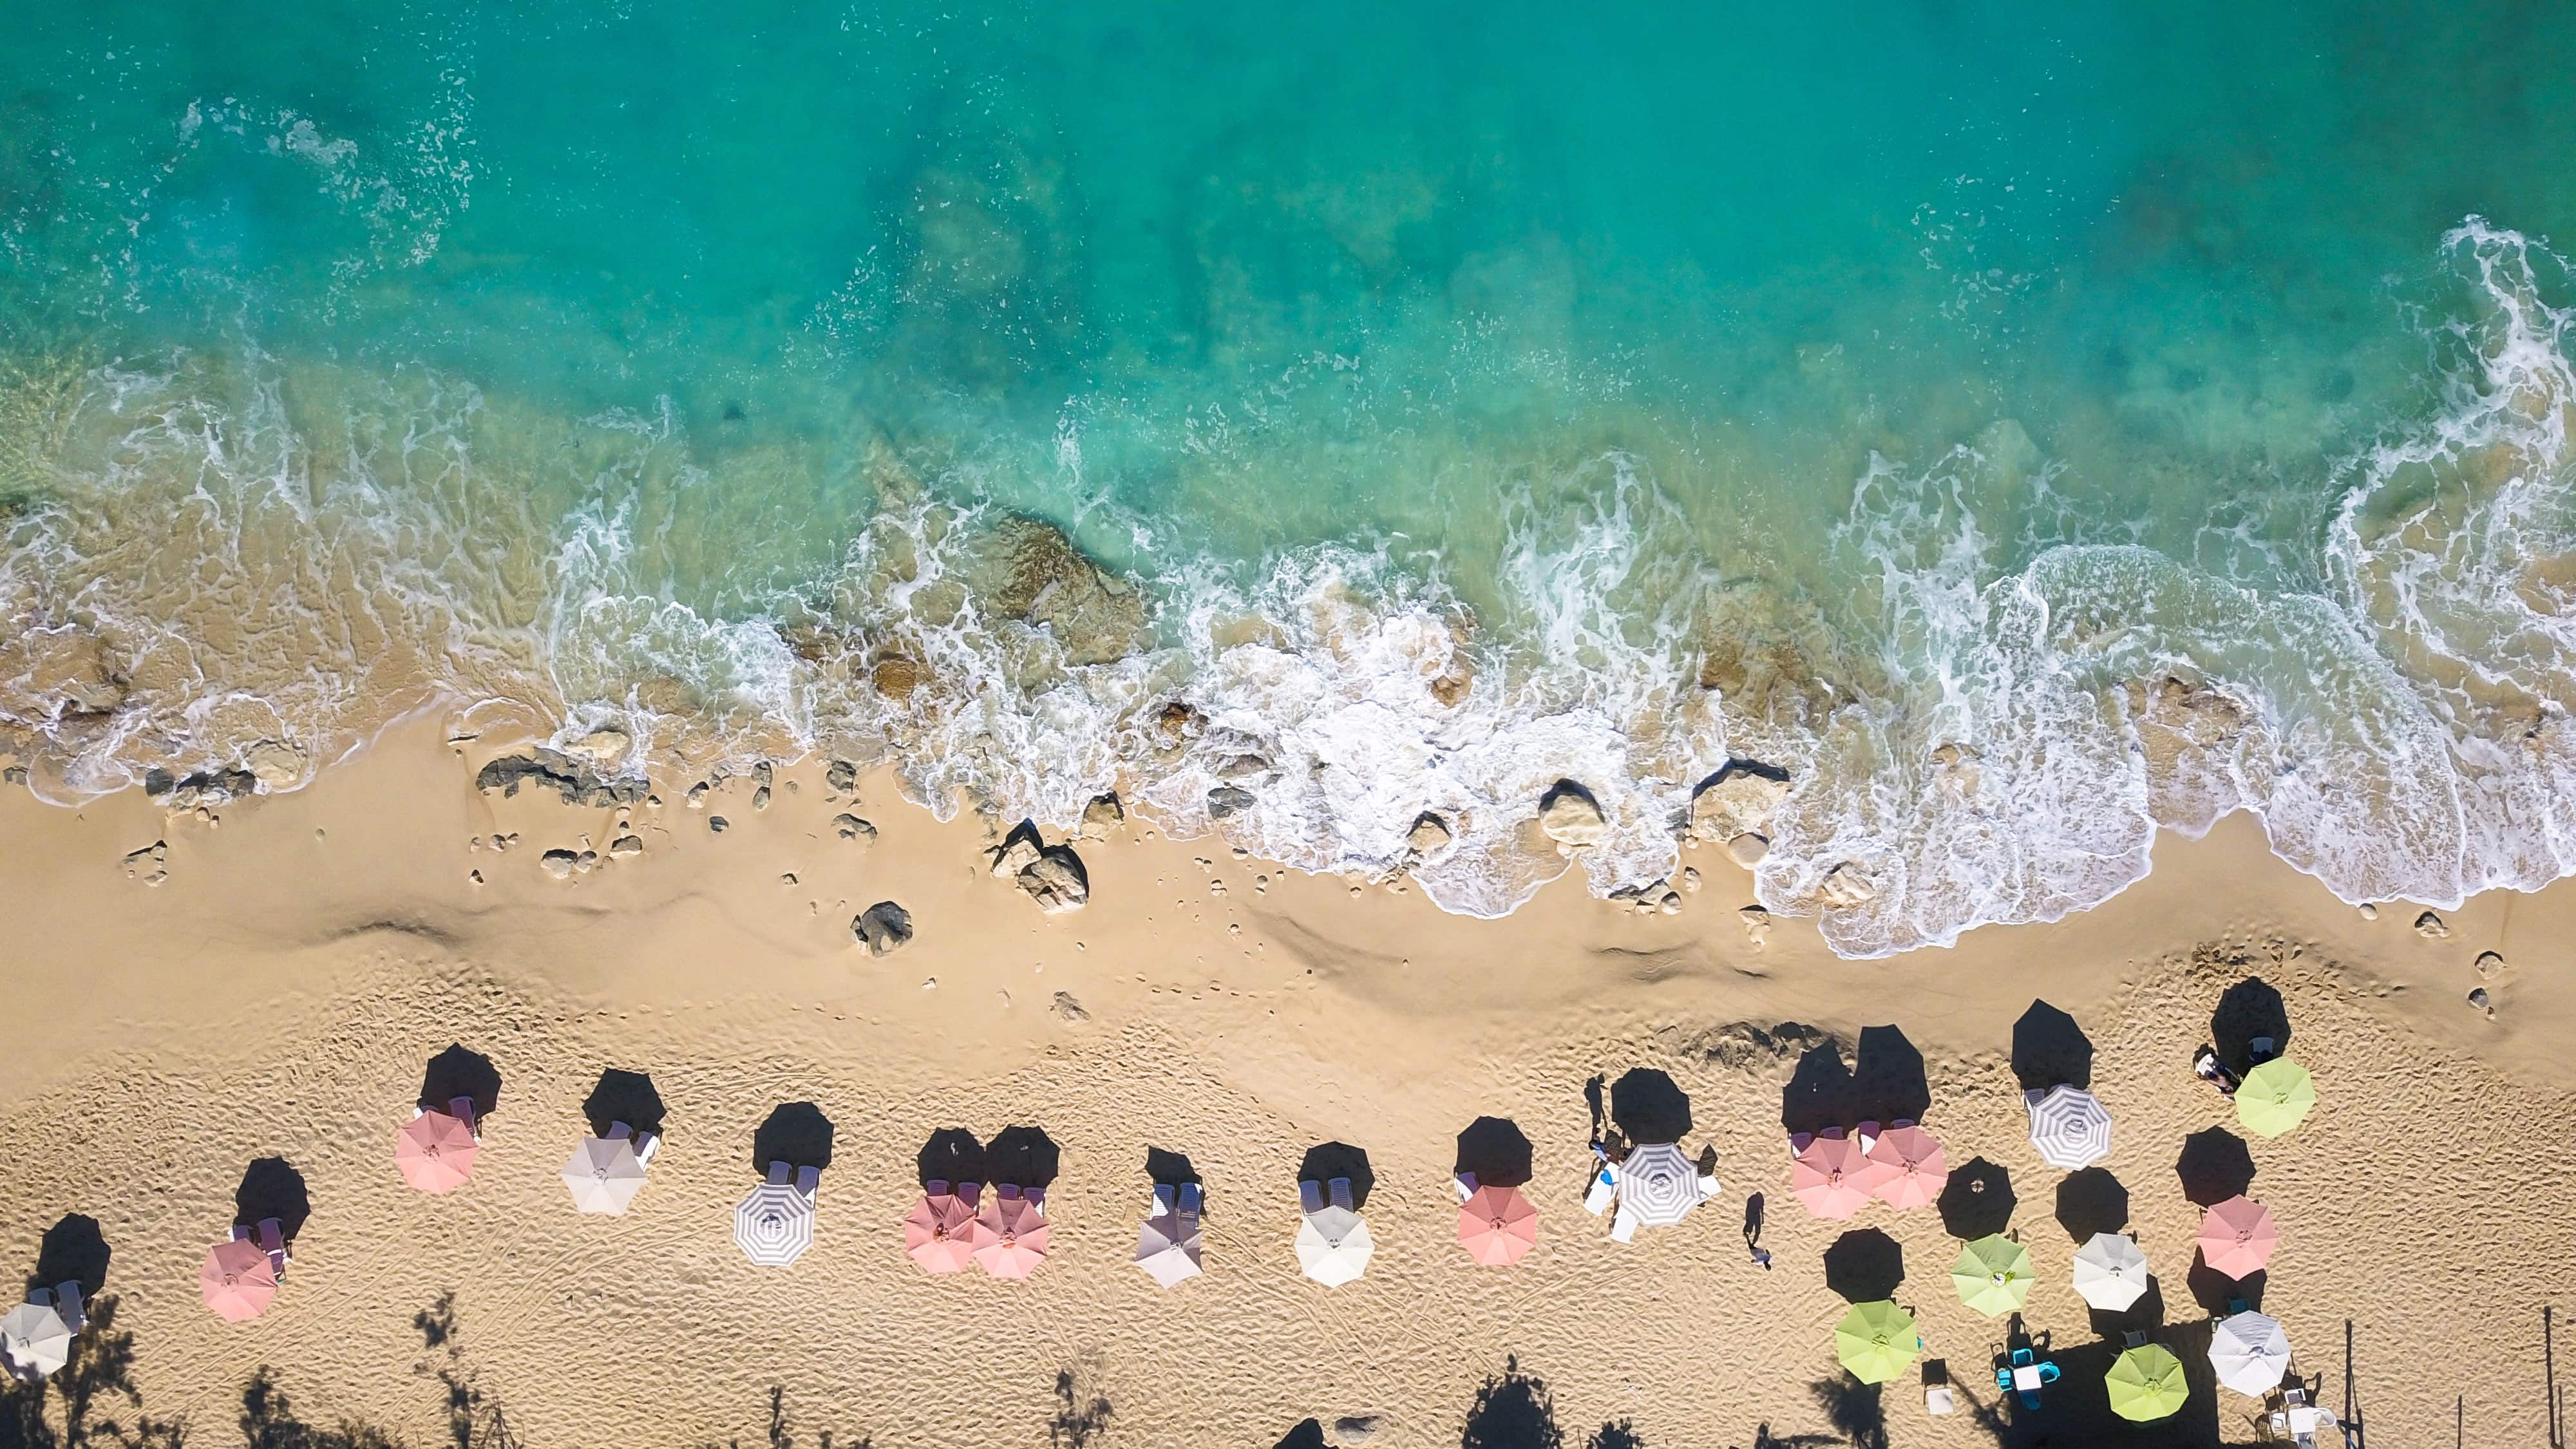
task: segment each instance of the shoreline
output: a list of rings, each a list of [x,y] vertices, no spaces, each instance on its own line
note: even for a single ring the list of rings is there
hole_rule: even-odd
[[[1549,1384],[1572,1442],[1621,1417],[1651,1446],[1819,1430],[1836,1300],[1816,1264],[1844,1226],[1895,1234],[1931,1350],[1971,1385],[1993,1327],[1949,1299],[1941,1225],[1928,1211],[1816,1223],[1787,1194],[1780,1093],[1796,1054],[1744,1053],[1731,1024],[1805,1023],[1841,1040],[1892,1021],[1925,1057],[1938,1136],[2008,1167],[2043,1281],[2030,1316],[2067,1346],[2087,1339],[2045,1173],[2022,1139],[2006,1046],[2033,997],[2070,1011],[2097,1045],[2095,1080],[2121,1127],[2111,1159],[2147,1243],[2167,1264],[2190,1230],[2171,1167],[2182,1136],[2232,1119],[2186,1065],[2220,988],[2253,973],[2281,988],[2326,1101],[2309,1127],[2253,1150],[2286,1240],[2267,1300],[2317,1373],[2346,1316],[2362,1322],[2362,1404],[2386,1435],[2411,1443],[2449,1420],[2451,1383],[2410,1367],[2476,1353],[2538,1369],[2538,1303],[2576,1287],[2550,1243],[2576,1202],[2487,1211],[2456,1197],[2576,1109],[2576,1069],[2552,1056],[2571,998],[2557,952],[2576,889],[2472,902],[2429,941],[2393,909],[2368,922],[2273,859],[2240,818],[2201,841],[2166,840],[2149,879],[2104,907],[2053,925],[1973,933],[1947,952],[1842,962],[1803,921],[1780,920],[1755,952],[1736,917],[1749,881],[1716,850],[1679,916],[1638,915],[1559,882],[1507,921],[1444,916],[1410,890],[1348,886],[1162,837],[1082,844],[1092,902],[1052,917],[983,866],[976,821],[940,822],[860,780],[877,839],[863,855],[832,833],[819,770],[780,770],[769,810],[748,809],[748,780],[721,792],[725,834],[679,802],[637,812],[645,853],[557,881],[538,852],[602,835],[615,813],[475,793],[468,758],[420,721],[304,790],[173,822],[137,795],[63,812],[14,793],[0,806],[26,961],[80,965],[22,972],[0,1043],[0,1142],[25,1168],[0,1197],[0,1239],[26,1251],[66,1211],[101,1219],[145,1411],[219,1424],[261,1363],[307,1418],[364,1417],[423,1443],[442,1422],[417,1365],[468,1373],[526,1442],[691,1443],[757,1434],[767,1385],[782,1385],[800,1422],[886,1445],[980,1442],[970,1423],[1044,1431],[1059,1368],[1118,1407],[1099,1444],[1266,1444],[1305,1416],[1381,1418],[1373,1444],[1442,1444],[1507,1355]],[[1028,1285],[924,1279],[899,1253],[915,1149],[936,1128],[1039,1124],[1063,1146],[1055,1259]],[[1642,1064],[1672,1072],[1720,1159],[1723,1199],[1623,1250],[1580,1212],[1586,1077]],[[196,1302],[193,1261],[224,1228],[242,1163],[275,1152],[306,1174],[316,1209],[277,1307],[250,1326],[221,1325]],[[813,1100],[838,1128],[815,1254],[783,1273],[742,1265],[723,1214],[752,1178],[749,1135],[772,1105]],[[505,1081],[476,1180],[450,1199],[410,1194],[384,1159],[425,1057],[454,1040],[491,1054]],[[577,1219],[554,1178],[591,1078],[608,1065],[650,1071],[671,1109],[664,1153],[629,1218]],[[1448,1239],[1450,1137],[1484,1113],[1514,1118],[1536,1144],[1541,1248],[1515,1270],[1471,1269]],[[1372,1154],[1379,1256],[1362,1282],[1330,1293],[1295,1276],[1293,1171],[1302,1148],[1331,1139]],[[1209,1183],[1208,1278],[1163,1295],[1129,1264],[1149,1145],[1187,1153]],[[1976,1443],[1899,1379],[1883,1401],[1894,1444]],[[917,935],[883,959],[850,944],[849,916],[880,897],[904,902]],[[2518,1370],[2471,1392],[2473,1420],[2538,1431]],[[1736,1220],[1750,1190],[1767,1196],[1771,1274],[1747,1266]],[[451,1293],[461,1358],[427,1353],[411,1317]],[[2416,1173],[2430,1126],[2464,1114],[2497,1119],[2441,1144],[2457,1178]],[[2492,1022],[2460,1001],[2479,951],[2505,955]],[[696,1336],[708,1314],[755,1313],[772,1332],[713,1344]],[[124,854],[166,840],[161,886],[127,877]],[[2166,1317],[2180,1333],[2199,1315],[2171,1273]],[[2417,1223],[2433,1212],[2465,1226],[2429,1248]]]

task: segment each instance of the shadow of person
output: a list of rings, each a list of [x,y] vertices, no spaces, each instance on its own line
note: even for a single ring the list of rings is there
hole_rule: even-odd
[[[277,1218],[283,1238],[292,1242],[310,1217],[311,1205],[306,1183],[299,1171],[280,1157],[266,1157],[249,1162],[235,1193],[235,1223],[254,1226],[266,1219]]]
[[[2137,1332],[2151,1336],[2164,1325],[2166,1310],[2160,1279],[2151,1273],[2145,1292],[2128,1307],[2119,1311],[2087,1307],[2089,1324],[2096,1337],[2117,1343],[2128,1333]]]
[[[1897,1026],[1863,1027],[1856,1043],[1853,1067],[1853,1083],[1862,1117],[1884,1123],[1900,1120],[1919,1121],[1929,1110],[1931,1100],[1925,1062],[1921,1053]]]
[[[2267,1270],[2258,1270],[2242,1279],[2231,1279],[2208,1264],[2196,1248],[2192,1265],[2186,1281],[2188,1290],[2197,1304],[2212,1316],[2224,1316],[2236,1310],[2231,1305],[2240,1301],[2244,1307],[2260,1311],[2268,1278]]]
[[[664,1125],[665,1107],[648,1074],[624,1069],[605,1068],[583,1103],[583,1114],[594,1136],[606,1137],[614,1123],[623,1122],[638,1134],[660,1135]]]
[[[1355,1210],[1363,1208],[1374,1183],[1374,1175],[1366,1151],[1337,1141],[1320,1144],[1309,1149],[1301,1160],[1297,1180],[1327,1183],[1336,1178],[1348,1178],[1351,1183],[1352,1204]]]
[[[2280,992],[2259,977],[2250,977],[2231,986],[2221,996],[2211,1019],[2212,1042],[2226,1068],[2240,1077],[2254,1065],[2253,1041],[2258,1038],[2270,1038],[2272,1054],[2285,1052],[2292,1030]]]
[[[752,1147],[754,1171],[765,1175],[769,1162],[784,1161],[797,1168],[829,1169],[833,1156],[834,1126],[813,1102],[800,1101],[779,1104],[755,1131]]]
[[[985,1148],[986,1179],[997,1185],[1042,1191],[1052,1186],[1060,1170],[1060,1148],[1041,1128],[1017,1125],[1005,1127],[992,1138]]]
[[[1852,1125],[1861,1119],[1861,1101],[1854,1074],[1844,1061],[1839,1043],[1830,1039],[1802,1052],[1782,1092],[1782,1123],[1787,1132],[1813,1134],[1831,1127]]]
[[[1310,1417],[1293,1426],[1277,1443],[1274,1449],[1330,1449],[1321,1424],[1317,1419]]]
[[[98,1220],[85,1214],[68,1214],[47,1229],[41,1239],[35,1269],[27,1284],[29,1289],[48,1288],[77,1279],[85,1296],[94,1296],[104,1291],[111,1253]]]
[[[2127,1226],[2131,1214],[2130,1193],[2112,1173],[2097,1166],[2074,1171],[2060,1181],[2056,1196],[2056,1219],[2074,1241],[2081,1244],[2099,1233],[2118,1233]]]
[[[1858,1303],[1893,1298],[1904,1277],[1902,1247],[1884,1232],[1872,1227],[1843,1232],[1824,1252],[1823,1259],[1827,1287],[1849,1302]]]
[[[988,1180],[985,1151],[979,1140],[970,1132],[960,1127],[935,1131],[926,1141],[916,1158],[919,1181],[925,1186],[934,1181],[952,1184],[980,1184]]]
[[[1531,1181],[1533,1173],[1533,1148],[1529,1139],[1512,1120],[1489,1116],[1479,1116],[1457,1135],[1454,1171],[1472,1175],[1479,1186],[1520,1187]]]
[[[2204,1209],[2249,1191],[2257,1170],[2245,1140],[2226,1129],[2213,1127],[2191,1134],[2185,1140],[2175,1167],[2187,1200]]]
[[[2094,1052],[2093,1044],[2070,1015],[2042,1000],[2035,1000],[2013,1027],[2012,1065],[2023,1091],[2043,1090],[2061,1083],[2089,1090]]]
[[[1668,1074],[1655,1068],[1632,1068],[1615,1081],[1610,1088],[1610,1118],[1632,1144],[1676,1143],[1691,1130],[1693,1123],[1689,1098]]]
[[[1510,1357],[1502,1374],[1488,1378],[1478,1391],[1468,1411],[1461,1433],[1461,1449],[1551,1449],[1564,1441],[1553,1408],[1552,1394],[1543,1381],[1519,1371],[1516,1357]]]
[[[477,1118],[495,1113],[502,1079],[488,1056],[453,1043],[427,1060],[418,1105],[425,1110],[445,1112],[453,1099],[460,1097],[472,1098]]]
[[[1980,1156],[1952,1169],[1936,1204],[1946,1232],[1960,1240],[1972,1240],[2003,1232],[2009,1227],[2018,1202],[2004,1168]]]
[[[1158,1186],[1179,1186],[1187,1184],[1204,1184],[1202,1179],[1187,1155],[1156,1147],[1148,1147],[1145,1156],[1145,1170],[1150,1182]]]

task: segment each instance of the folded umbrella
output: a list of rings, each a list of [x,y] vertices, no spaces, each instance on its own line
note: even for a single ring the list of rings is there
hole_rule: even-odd
[[[934,1274],[960,1273],[973,1262],[974,1252],[990,1240],[972,1205],[952,1193],[926,1193],[904,1222],[907,1254],[923,1269]]]
[[[975,1248],[972,1257],[992,1278],[1026,1279],[1044,1262],[1048,1251],[1049,1226],[1036,1201],[1023,1197],[997,1195],[979,1214],[979,1227],[988,1239]]]
[[[2218,1382],[2238,1392],[2259,1398],[2280,1387],[2290,1362],[2291,1350],[2279,1321],[2258,1312],[2245,1311],[2220,1320],[2213,1327],[2208,1355]]]
[[[1885,1168],[1867,1158],[1858,1143],[1849,1139],[1818,1136],[1794,1159],[1791,1171],[1792,1192],[1818,1219],[1847,1220],[1872,1199],[1876,1186],[1889,1175]]]
[[[2167,1418],[2183,1409],[2189,1398],[2188,1380],[2180,1360],[2161,1345],[2147,1344],[2125,1350],[2105,1374],[2109,1406],[2116,1415],[2133,1422],[2151,1422]]]
[[[2278,1242],[2278,1231],[2268,1208],[2239,1194],[2207,1209],[2196,1241],[2207,1266],[2229,1278],[2242,1279],[2265,1268]]]
[[[2233,1099],[2241,1123],[2251,1132],[2268,1139],[2280,1136],[2302,1123],[2318,1100],[2310,1072],[2284,1057],[2276,1057],[2254,1066],[2240,1082]]]
[[[1951,1274],[1962,1302],[1990,1318],[2025,1308],[2032,1283],[2032,1266],[2026,1249],[2011,1239],[1998,1233],[1966,1244]]]
[[[1913,1361],[1921,1346],[1915,1318],[1889,1299],[1855,1304],[1835,1327],[1837,1359],[1853,1377],[1863,1384],[1883,1383],[1902,1373]]]
[[[273,1301],[278,1285],[271,1259],[257,1244],[243,1238],[216,1243],[209,1251],[201,1272],[201,1285],[205,1304],[225,1321],[242,1322],[259,1316]]]
[[[395,1153],[397,1165],[407,1182],[418,1191],[435,1194],[448,1193],[469,1180],[479,1148],[470,1125],[447,1112],[425,1111],[404,1125],[399,1132]]]
[[[2111,1312],[2126,1311],[2146,1292],[2150,1277],[2146,1255],[2134,1240],[2123,1234],[2097,1233],[2076,1251],[2072,1280],[2076,1293],[2093,1308]]]
[[[1458,1236],[1475,1263],[1489,1266],[1505,1266],[1516,1262],[1534,1246],[1537,1232],[1535,1208],[1517,1188],[1488,1186],[1479,1187],[1459,1209]]]
[[[1877,1196],[1893,1208],[1906,1209],[1933,1204],[1949,1179],[1942,1144],[1918,1126],[1903,1126],[1882,1131],[1866,1156],[1884,1171],[1872,1186]]]

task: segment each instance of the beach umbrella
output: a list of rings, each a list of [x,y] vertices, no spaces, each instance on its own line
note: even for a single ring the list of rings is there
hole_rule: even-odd
[[[578,1144],[561,1174],[580,1213],[623,1215],[645,1182],[646,1170],[629,1138],[605,1139],[586,1135]]]
[[[2318,1100],[2310,1072],[2284,1057],[2277,1057],[2254,1066],[2242,1080],[2233,1098],[2239,1118],[2246,1129],[2264,1138],[2275,1138],[2300,1125]]]
[[[1875,1195],[1896,1209],[1909,1209],[1934,1203],[1949,1179],[1942,1144],[1918,1126],[1891,1128],[1879,1135],[1866,1156],[1883,1171],[1873,1184]]]
[[[960,1273],[972,1262],[975,1251],[989,1240],[971,1204],[951,1193],[926,1194],[904,1221],[907,1254],[924,1270],[934,1274]]]
[[[978,1215],[977,1226],[984,1239],[973,1251],[973,1259],[993,1278],[1026,1279],[1047,1259],[1049,1227],[1036,1202],[1025,1197],[997,1195]]]
[[[2150,1278],[2146,1255],[2134,1240],[2123,1234],[2097,1233],[2076,1251],[2072,1278],[2076,1293],[2092,1308],[2112,1312],[2126,1311],[2146,1292]]]
[[[2030,1139],[2045,1163],[2070,1171],[2086,1167],[2107,1153],[2111,1142],[2111,1118],[2098,1099],[2089,1092],[2063,1083],[2044,1092],[2024,1094],[2030,1118]]]
[[[1365,1222],[1349,1209],[1329,1206],[1306,1215],[1294,1243],[1304,1274],[1325,1286],[1340,1286],[1361,1277],[1373,1252],[1373,1237]]]
[[[1198,1213],[1156,1212],[1141,1227],[1135,1261],[1166,1290],[1202,1273],[1202,1230]]]
[[[402,1127],[399,1133],[395,1153],[397,1165],[407,1182],[418,1191],[435,1194],[448,1193],[469,1180],[479,1148],[469,1125],[446,1112],[424,1111]]]
[[[1962,1302],[1990,1318],[2025,1308],[2032,1283],[2032,1267],[2027,1251],[2018,1243],[1998,1233],[1966,1244],[1951,1275]]]
[[[2239,1194],[2207,1209],[2196,1241],[2207,1266],[2229,1278],[2242,1279],[2265,1268],[2278,1240],[2278,1230],[2267,1207]]]
[[[2133,1422],[2150,1422],[2167,1418],[2180,1411],[2189,1399],[2189,1384],[2181,1361],[2162,1345],[2146,1344],[2125,1350],[2107,1371],[2106,1382],[2109,1404],[2114,1413]]]
[[[1793,1194],[1819,1219],[1847,1220],[1871,1200],[1875,1186],[1888,1175],[1884,1168],[1868,1160],[1858,1143],[1849,1139],[1818,1136],[1792,1161],[1791,1180]]]
[[[2245,1311],[2220,1320],[2213,1327],[2208,1359],[2220,1384],[2258,1399],[2280,1387],[2292,1354],[2280,1322],[2259,1312]]]
[[[1835,1328],[1837,1356],[1843,1367],[1862,1384],[1876,1384],[1895,1378],[1913,1362],[1921,1346],[1915,1318],[1889,1299],[1854,1304]]]
[[[1537,1232],[1535,1208],[1517,1188],[1487,1186],[1478,1188],[1459,1209],[1458,1236],[1475,1263],[1490,1266],[1505,1266],[1516,1262],[1534,1247]]]
[[[40,1380],[64,1367],[75,1334],[56,1307],[26,1301],[0,1316],[0,1356],[22,1376]]]
[[[278,1285],[271,1259],[257,1244],[241,1238],[215,1244],[209,1251],[201,1272],[202,1295],[209,1309],[228,1322],[242,1322],[258,1316],[272,1303]]]
[[[1637,1146],[1616,1169],[1620,1210],[1643,1226],[1668,1226],[1680,1223],[1701,1199],[1696,1165],[1674,1144],[1666,1143]]]
[[[789,1182],[764,1182],[756,1185],[736,1207],[734,1238],[746,1257],[755,1265],[781,1267],[791,1265],[813,1245],[816,1215],[814,1201]]]

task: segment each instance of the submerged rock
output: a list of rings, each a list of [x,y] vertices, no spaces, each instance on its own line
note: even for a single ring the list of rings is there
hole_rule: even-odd
[[[646,782],[640,777],[610,779],[589,764],[543,746],[526,755],[499,757],[483,765],[475,780],[477,789],[486,792],[498,789],[507,797],[515,796],[524,783],[555,790],[565,804],[601,807],[640,803],[646,791]]]
[[[561,754],[603,773],[613,773],[623,764],[632,748],[632,738],[624,732],[613,728],[603,728],[559,747]]]
[[[828,764],[825,774],[825,782],[828,790],[845,794],[854,792],[857,776],[857,766],[851,761],[836,759]]]
[[[1210,790],[1206,798],[1207,813],[1212,820],[1221,820],[1250,809],[1255,802],[1255,796],[1249,791],[1234,785],[1223,785]]]
[[[1048,630],[1075,664],[1098,664],[1125,657],[1146,643],[1146,605],[1139,590],[1083,555],[1060,529],[1038,519],[1016,516],[996,525],[976,549],[977,564],[969,581],[996,612]]]
[[[886,956],[908,944],[914,935],[909,915],[899,904],[891,901],[880,901],[859,914],[852,922],[852,933],[856,943],[865,947],[876,957]]]
[[[1878,894],[1877,886],[1857,864],[1844,862],[1836,865],[1827,872],[1818,888],[1819,899],[1828,907],[1843,909],[1855,908],[1874,900]]]
[[[272,792],[287,790],[303,782],[307,768],[307,757],[304,750],[292,744],[274,740],[261,740],[244,752],[243,766],[264,789]]]
[[[1407,846],[1417,857],[1428,858],[1449,846],[1454,838],[1452,830],[1439,814],[1426,812],[1417,818],[1406,837]]]
[[[1587,788],[1571,780],[1560,780],[1542,796],[1539,806],[1539,822],[1544,835],[1563,846],[1577,848],[1597,844],[1606,832],[1606,820],[1599,805]]]
[[[258,778],[247,769],[225,769],[195,772],[183,777],[174,776],[166,770],[154,769],[147,773],[144,784],[145,794],[173,812],[184,812],[206,806],[219,806],[253,795],[259,787]]]
[[[1757,865],[1768,856],[1769,842],[1766,836],[1757,833],[1747,832],[1734,837],[1725,844],[1729,855],[1738,864],[1749,869]]]
[[[1747,833],[1766,836],[1770,816],[1792,791],[1788,773],[1774,766],[1747,759],[1730,759],[1727,764],[1698,787],[1691,804],[1689,833],[1703,841],[1722,844]]]

